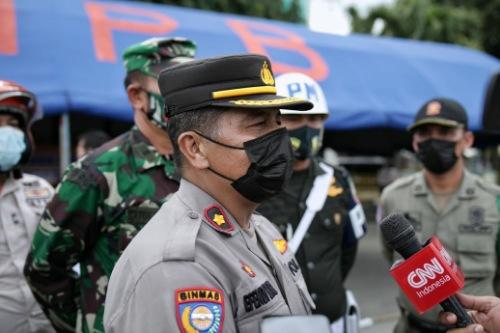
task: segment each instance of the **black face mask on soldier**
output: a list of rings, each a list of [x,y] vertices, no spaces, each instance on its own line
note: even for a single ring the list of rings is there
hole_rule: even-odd
[[[310,158],[316,155],[321,147],[321,129],[313,128],[308,126],[304,126],[293,130],[289,130],[289,134],[290,138],[295,159],[300,160],[305,160]]]
[[[293,171],[293,154],[288,134],[286,128],[281,128],[276,130],[255,139],[244,142],[242,147],[231,146],[217,141],[202,134],[196,131],[197,134],[212,142],[227,148],[245,150],[246,153],[251,163],[245,175],[235,180],[232,179],[210,168],[208,169],[219,176],[232,182],[232,186],[243,196],[252,202],[259,203],[281,192],[284,187],[290,178]]]
[[[442,174],[450,170],[456,163],[458,159],[455,153],[456,142],[438,139],[428,139],[418,144],[418,151],[416,155],[426,169],[435,174]]]

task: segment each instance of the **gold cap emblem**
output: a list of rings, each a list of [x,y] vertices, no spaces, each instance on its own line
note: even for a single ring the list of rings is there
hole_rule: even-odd
[[[263,83],[267,85],[274,85],[275,82],[274,79],[273,75],[266,61],[265,61],[260,72],[260,75]]]
[[[441,111],[442,107],[441,103],[437,101],[433,101],[428,104],[426,110],[426,115],[429,116],[434,116],[438,115]]]

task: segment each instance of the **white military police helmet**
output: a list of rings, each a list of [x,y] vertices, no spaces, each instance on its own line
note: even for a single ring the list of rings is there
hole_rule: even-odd
[[[292,97],[297,97],[311,101],[314,105],[314,107],[307,111],[300,111],[281,109],[281,115],[291,114],[305,115],[310,114],[320,114],[329,115],[328,107],[325,96],[321,87],[313,78],[301,73],[287,73],[276,77],[275,82],[278,95]]]

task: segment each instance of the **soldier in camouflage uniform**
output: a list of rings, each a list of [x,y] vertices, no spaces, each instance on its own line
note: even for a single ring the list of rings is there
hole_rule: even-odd
[[[31,251],[28,256],[24,272],[35,296],[55,328],[60,332],[104,332],[102,320],[108,279],[119,256],[131,240],[156,211],[167,196],[178,189],[178,180],[174,175],[174,166],[170,158],[172,145],[164,130],[166,126],[162,113],[163,105],[156,79],[161,70],[171,65],[190,60],[194,56],[195,46],[192,41],[181,39],[155,38],[129,47],[123,55],[127,72],[125,83],[128,97],[133,109],[135,126],[131,130],[107,143],[68,167],[53,199],[46,208],[33,240]],[[81,274],[76,273],[72,268],[78,264]]]

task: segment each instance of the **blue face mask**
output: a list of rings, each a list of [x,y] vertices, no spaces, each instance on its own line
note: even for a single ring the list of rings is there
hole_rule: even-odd
[[[18,164],[21,159],[22,155],[26,148],[24,133],[20,130],[16,128],[9,126],[2,126],[0,129],[0,171],[4,172],[12,169]]]

